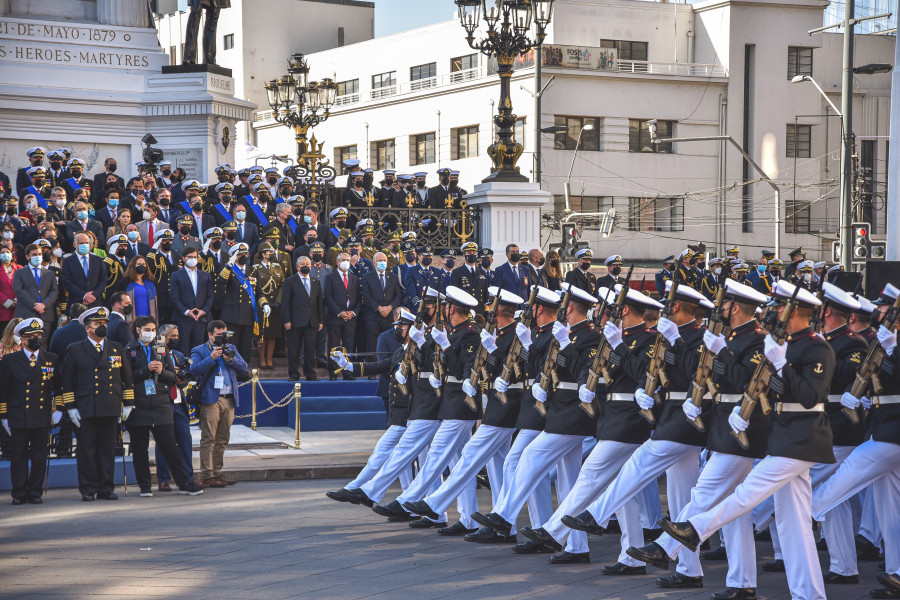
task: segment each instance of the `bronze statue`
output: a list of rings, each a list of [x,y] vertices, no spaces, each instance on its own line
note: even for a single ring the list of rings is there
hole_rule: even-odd
[[[203,41],[203,46],[206,64],[216,64],[216,32],[220,9],[230,7],[230,0],[190,0],[190,12],[187,23],[183,64],[197,64],[197,47],[201,14],[202,10],[206,10],[206,16]]]

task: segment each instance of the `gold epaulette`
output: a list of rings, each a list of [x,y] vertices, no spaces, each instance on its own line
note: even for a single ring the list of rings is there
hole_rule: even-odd
[[[123,400],[128,400],[133,401],[134,399],[134,390],[130,388],[129,389],[125,389],[123,392]]]
[[[66,406],[74,404],[74,392],[65,392],[61,397],[63,405]]]
[[[231,272],[230,268],[226,267],[224,268],[223,268],[219,275],[224,279],[228,280],[229,276],[230,278]]]

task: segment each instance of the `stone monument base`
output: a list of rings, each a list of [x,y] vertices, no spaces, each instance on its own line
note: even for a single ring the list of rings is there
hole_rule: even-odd
[[[162,66],[162,74],[197,73],[212,73],[226,77],[232,77],[232,70],[218,65],[204,63],[200,64],[166,65]]]
[[[516,244],[521,249],[541,248],[540,221],[542,208],[550,203],[551,193],[542,190],[538,183],[524,182],[494,181],[487,183],[477,184],[473,192],[464,197],[469,206],[481,207],[480,246],[491,248],[499,256],[508,244]]]

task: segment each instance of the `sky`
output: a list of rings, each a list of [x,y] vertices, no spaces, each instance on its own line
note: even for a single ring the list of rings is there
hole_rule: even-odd
[[[456,7],[453,0],[375,0],[375,36],[378,37],[454,18],[456,13]]]

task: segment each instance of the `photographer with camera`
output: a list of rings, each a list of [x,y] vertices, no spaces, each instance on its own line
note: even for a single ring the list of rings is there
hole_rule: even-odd
[[[236,483],[222,475],[224,453],[230,439],[230,428],[233,421],[235,408],[239,405],[239,379],[247,376],[248,367],[245,360],[227,340],[225,322],[215,320],[207,326],[208,342],[193,348],[191,355],[191,373],[197,380],[201,391],[200,408],[200,418],[201,440],[200,445],[201,483],[209,487],[221,487]]]
[[[192,441],[189,411],[184,392],[184,388],[193,378],[190,372],[190,365],[188,360],[178,349],[180,345],[178,328],[174,325],[169,324],[159,327],[159,334],[165,338],[165,345],[174,365],[175,371],[175,382],[169,387],[169,396],[173,414],[173,424],[175,437],[181,460],[190,481],[194,483],[194,477],[192,461]],[[159,492],[168,492],[173,490],[170,484],[172,477],[168,462],[159,445],[156,445],[156,467]]]

